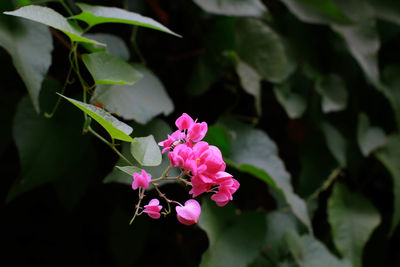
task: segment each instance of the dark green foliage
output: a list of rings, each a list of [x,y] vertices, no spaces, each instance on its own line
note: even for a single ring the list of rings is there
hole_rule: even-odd
[[[0,227],[5,256],[0,261],[1,266],[198,266],[208,267],[315,266],[366,267],[399,265],[400,220],[400,4],[394,0],[222,0],[156,1],[150,0],[78,1],[1,0],[0,5],[0,109],[2,116],[0,120],[1,218]],[[160,177],[169,164],[167,153],[161,155],[157,144],[175,129],[174,120],[184,112],[208,124],[207,142],[220,148],[229,171],[241,184],[228,206],[218,208],[207,193],[197,198],[203,209],[198,225],[187,227],[176,222],[175,214],[156,220],[141,215],[130,227],[129,222],[134,212],[138,194],[131,189],[132,173],[144,169],[154,178]],[[162,185],[166,194],[183,203],[189,198],[187,187],[180,186],[172,180]],[[145,203],[158,196],[153,185],[146,193]],[[169,172],[169,178],[180,175],[176,167]]]

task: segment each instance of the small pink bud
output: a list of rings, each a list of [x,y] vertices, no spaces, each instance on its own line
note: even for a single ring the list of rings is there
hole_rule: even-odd
[[[159,219],[161,215],[160,216],[160,212],[163,206],[159,205],[159,200],[157,199],[152,199],[148,204],[143,207],[145,208],[143,212],[148,214],[148,216],[154,219]]]
[[[178,221],[186,225],[191,225],[197,223],[201,212],[201,208],[199,203],[195,200],[191,199],[186,201],[184,206],[178,206],[176,207],[177,217]]]
[[[194,122],[193,120],[188,114],[184,113],[176,120],[175,125],[178,127],[179,131],[185,130],[190,128]]]
[[[146,188],[146,190],[149,186],[149,182],[151,181],[151,177],[147,174],[145,170],[142,170],[141,174],[135,173],[133,175],[132,189],[135,190],[140,187]]]

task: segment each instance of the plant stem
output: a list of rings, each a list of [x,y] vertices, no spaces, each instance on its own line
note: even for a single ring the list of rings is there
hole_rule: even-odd
[[[132,224],[138,214],[138,213],[142,199],[144,198],[144,188],[140,187],[139,190],[139,200],[137,205],[136,206],[136,210],[134,215],[129,224],[130,225]]]
[[[319,187],[312,195],[311,194],[307,201],[308,202],[318,197],[319,194],[324,191],[328,189],[331,185],[341,173],[341,168],[337,167],[339,168],[334,169],[328,178],[322,185],[323,186]]]
[[[142,64],[146,66],[146,61],[141,52],[136,42],[136,38],[138,27],[136,26],[134,26],[131,40],[133,48],[134,48],[135,52]]]
[[[68,6],[64,1],[65,0],[61,0],[58,2],[60,2],[62,6],[63,6],[70,16],[73,16],[74,15],[70,8]]]
[[[58,96],[57,102],[56,103],[51,112],[52,113],[49,113],[45,112],[44,115],[46,118],[52,118],[54,115],[61,101],[62,96]],[[69,68],[67,76],[63,86],[60,93],[61,93],[63,96],[67,85],[69,82],[70,77],[73,68],[72,63]]]
[[[160,197],[165,198],[163,199],[167,202],[168,208],[168,209],[164,214],[163,212],[164,216],[170,213],[171,213],[171,209],[170,204],[171,200],[168,199],[159,189],[157,184],[152,181],[151,182],[151,183],[158,193]]]
[[[131,166],[134,166],[122,153],[117,150],[115,146],[100,135],[89,126],[88,129],[89,133],[90,132],[102,141],[107,145],[115,152],[119,155],[118,156]]]

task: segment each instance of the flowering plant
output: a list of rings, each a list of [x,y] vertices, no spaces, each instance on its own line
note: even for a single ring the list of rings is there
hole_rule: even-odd
[[[136,206],[136,210],[131,222],[139,215],[146,212],[152,219],[159,219],[161,214],[166,215],[171,213],[170,203],[177,204],[176,210],[178,221],[186,225],[197,223],[201,210],[200,204],[196,200],[192,199],[186,201],[184,205],[168,198],[159,190],[157,182],[165,180],[175,180],[182,182],[186,185],[191,187],[189,193],[193,198],[205,193],[215,193],[210,197],[219,206],[225,206],[229,201],[233,199],[232,195],[236,192],[240,185],[238,181],[233,178],[231,174],[225,172],[226,164],[223,159],[221,151],[215,146],[209,145],[206,141],[201,141],[207,133],[208,127],[206,122],[200,123],[192,119],[188,114],[184,113],[174,122],[178,129],[170,135],[164,141],[157,143],[163,147],[162,153],[168,153],[170,164],[160,178],[152,180],[145,170],[140,173],[133,173],[132,189],[139,189],[139,202]],[[150,203],[142,208],[141,203],[144,197],[145,189],[149,188],[149,183],[151,183],[161,198],[165,200],[168,208],[161,212],[162,207],[157,199],[150,200]],[[168,177],[169,170],[174,167],[178,167],[180,171],[180,175],[176,177]]]

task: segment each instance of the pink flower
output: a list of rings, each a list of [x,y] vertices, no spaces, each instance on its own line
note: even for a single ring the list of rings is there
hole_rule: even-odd
[[[143,207],[145,208],[143,212],[148,214],[148,216],[154,219],[159,219],[160,217],[160,212],[163,206],[159,205],[159,200],[157,199],[152,199],[148,204]]]
[[[218,148],[214,146],[209,146],[207,142],[202,141],[194,145],[193,150],[195,154],[196,162],[196,168],[193,173],[195,175],[204,172],[208,174],[208,176],[212,176],[216,173],[220,171],[224,171],[226,166],[225,162],[223,161],[222,154]]]
[[[145,170],[142,170],[141,174],[135,173],[133,175],[132,189],[135,190],[140,187],[147,188],[149,187],[149,182],[151,181],[151,177],[147,174]]]
[[[223,182],[220,184],[218,193],[215,194],[210,198],[215,201],[218,206],[225,206],[229,201],[233,199],[232,194],[236,192],[240,185],[237,180],[236,180],[232,178]]]
[[[190,195],[191,193],[193,197],[196,197],[201,194],[210,190],[213,183],[213,180],[210,178],[206,176],[199,174],[200,175],[193,176],[191,180],[192,185],[192,189],[189,192]]]
[[[201,212],[201,208],[199,203],[195,200],[193,199],[189,199],[191,200],[186,201],[184,206],[178,206],[176,207],[177,217],[178,221],[186,225],[191,225],[197,223]]]
[[[165,140],[158,143],[158,145],[164,147],[164,148],[162,151],[162,153],[166,153],[165,152],[170,150],[171,147],[174,143],[175,142],[181,139],[185,139],[186,137],[186,135],[182,132],[178,130],[176,131],[170,135],[167,136],[169,137]]]
[[[203,139],[207,132],[208,128],[206,121],[201,123],[196,123],[192,124],[188,131],[188,138],[194,142],[197,142]]]
[[[170,159],[171,166],[174,167],[176,166],[179,167],[189,170],[193,169],[195,163],[194,159],[194,155],[192,150],[193,149],[185,145],[178,145],[175,149],[168,154],[168,158]]]
[[[193,120],[188,114],[184,113],[176,120],[175,125],[178,127],[179,131],[185,130],[190,128],[194,122]]]

